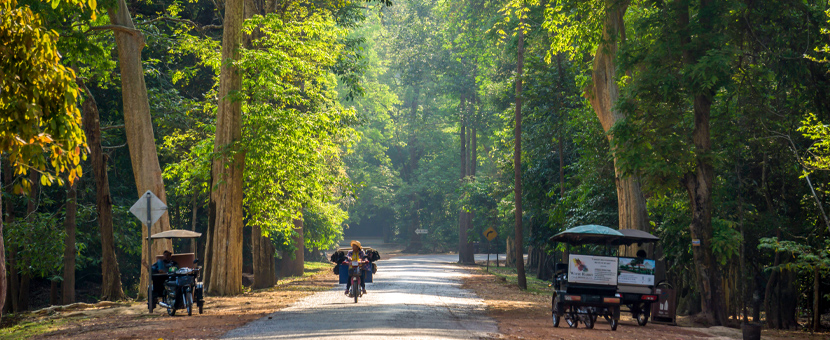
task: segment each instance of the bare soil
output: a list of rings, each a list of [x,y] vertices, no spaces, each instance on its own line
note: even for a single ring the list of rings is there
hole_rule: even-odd
[[[196,310],[193,316],[187,316],[185,310],[179,310],[175,316],[168,316],[165,308],[157,307],[152,314],[148,314],[146,302],[137,302],[103,307],[79,308],[61,311],[48,311],[40,315],[33,313],[20,322],[25,327],[44,329],[48,332],[32,336],[33,339],[214,339],[233,329],[286,307],[304,297],[319,291],[329,290],[337,283],[330,266],[326,265],[318,269],[309,271],[304,276],[281,280],[277,286],[269,289],[254,291],[231,297],[207,297],[203,315],[198,315]],[[26,337],[30,336],[25,329],[18,329],[16,333],[7,334],[7,338],[16,338],[15,334]]]
[[[742,339],[740,329],[721,327],[695,327],[689,317],[679,317],[678,326],[650,323],[643,327],[639,326],[629,313],[623,311],[617,331],[610,331],[610,324],[600,318],[593,329],[585,329],[581,323],[578,328],[570,328],[563,320],[558,328],[553,328],[551,310],[551,295],[547,292],[533,292],[520,290],[516,284],[498,276],[485,272],[481,266],[466,266],[472,275],[464,280],[463,288],[472,290],[486,302],[488,314],[497,321],[499,330],[503,337],[509,339],[577,339],[582,340],[605,339]],[[804,332],[792,331],[763,330],[762,339],[829,339],[830,334],[826,333],[813,334]]]

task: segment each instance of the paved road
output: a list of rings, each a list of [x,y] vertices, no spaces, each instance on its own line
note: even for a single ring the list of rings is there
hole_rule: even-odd
[[[227,333],[225,339],[356,339],[379,338],[384,340],[397,339],[484,339],[496,337],[497,329],[495,322],[484,315],[485,305],[473,292],[461,288],[460,279],[467,273],[448,263],[457,261],[457,255],[426,255],[422,256],[403,256],[379,262],[373,284],[367,284],[368,293],[356,304],[344,294],[345,285],[341,285],[331,291],[317,293],[302,300],[288,308],[256,321]],[[476,255],[477,260],[486,259],[486,255]]]

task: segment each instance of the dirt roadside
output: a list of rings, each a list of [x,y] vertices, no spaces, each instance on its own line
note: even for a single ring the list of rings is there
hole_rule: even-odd
[[[742,339],[740,329],[721,327],[692,327],[687,317],[679,321],[680,326],[673,326],[650,323],[644,327],[638,326],[635,320],[629,314],[624,312],[617,331],[611,331],[608,322],[599,319],[594,329],[586,329],[581,325],[575,329],[569,328],[563,321],[557,329],[552,326],[550,306],[551,290],[542,281],[529,283],[529,291],[521,291],[515,282],[515,273],[511,279],[509,272],[499,272],[498,276],[487,272],[480,266],[465,266],[472,275],[464,280],[463,288],[472,290],[485,301],[489,315],[497,321],[499,330],[503,338],[532,340],[539,339],[577,339],[581,340],[608,339]],[[762,339],[830,339],[829,333],[813,334],[807,332],[763,330]]]
[[[151,315],[147,311],[146,302],[139,302],[120,304],[102,304],[106,307],[98,307],[59,311],[42,312],[41,315],[30,313],[19,318],[16,325],[0,329],[0,339],[201,339],[215,339],[228,331],[281,309],[302,298],[316,292],[328,290],[337,284],[336,278],[331,271],[331,265],[324,263],[307,263],[306,271],[303,277],[296,277],[280,280],[277,286],[269,289],[254,291],[231,297],[207,297],[203,314],[167,316],[165,308],[158,307]]]

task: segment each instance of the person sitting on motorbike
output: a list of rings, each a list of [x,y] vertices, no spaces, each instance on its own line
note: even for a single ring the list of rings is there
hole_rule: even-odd
[[[178,266],[177,262],[172,260],[172,254],[169,250],[165,250],[161,259],[154,263],[152,267],[152,272],[157,273],[167,273],[170,268],[176,267]]]
[[[360,284],[363,294],[366,294],[365,283],[365,273],[367,270],[371,270],[369,266],[368,256],[362,249],[359,241],[354,240],[350,242],[352,250],[347,253],[347,261],[357,261],[361,262],[361,269]],[[347,296],[351,287],[351,280],[348,280],[345,293]]]

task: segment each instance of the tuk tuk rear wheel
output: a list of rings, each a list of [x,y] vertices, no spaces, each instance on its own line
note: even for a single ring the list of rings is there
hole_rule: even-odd
[[[636,317],[636,318],[638,325],[642,326],[646,326],[646,325],[648,321],[649,315],[645,313],[639,313]]]
[[[611,329],[612,331],[616,331],[617,329],[618,323],[619,325],[619,320],[613,319],[613,317],[610,321],[611,325]]]

